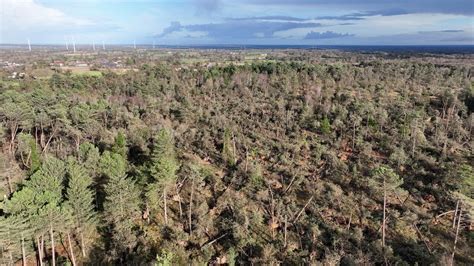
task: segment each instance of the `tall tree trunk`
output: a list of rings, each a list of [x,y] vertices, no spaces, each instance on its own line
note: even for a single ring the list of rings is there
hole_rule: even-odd
[[[7,183],[7,184],[9,192],[8,196],[10,196],[13,192],[12,184],[11,183],[11,179],[9,174],[8,173],[6,177]]]
[[[177,183],[175,187],[176,191],[176,195],[178,196],[179,212],[180,218],[181,220],[183,216],[182,204],[181,197],[179,191],[179,187],[178,189]]]
[[[70,234],[68,231],[67,235],[68,243],[70,251],[71,257],[71,262],[73,266],[76,266],[76,262],[74,254],[73,249],[71,242]]]
[[[21,243],[22,259],[22,265],[25,266],[26,266],[26,257],[24,243],[24,238],[22,233]]]
[[[456,219],[458,214],[459,204],[459,200],[457,200],[456,206],[453,219],[452,224],[452,228],[454,229],[456,225]]]
[[[167,200],[166,185],[165,188],[163,190],[164,206],[164,211],[165,223],[167,226],[168,222],[167,207]]]
[[[56,128],[54,128],[53,131],[48,139],[48,140],[45,145],[42,151],[42,153],[45,153],[47,150],[51,142],[54,137],[56,132]]]
[[[384,194],[383,205],[383,212],[382,229],[382,247],[385,247],[385,239],[386,221],[386,205],[387,199],[385,183],[385,178],[384,176],[383,185]]]
[[[84,241],[84,238],[83,233],[81,228],[80,236],[81,248],[83,258],[87,257],[86,256],[86,253]]]
[[[287,245],[287,215],[285,215],[285,219],[284,230],[284,246],[286,249]]]
[[[460,208],[459,212],[459,216],[458,216],[456,232],[455,237],[453,248],[453,250],[451,260],[451,266],[454,265],[454,260],[456,248],[457,243],[458,239],[459,232],[461,220],[462,218],[462,208]]]
[[[11,130],[10,135],[10,141],[9,150],[10,154],[13,154],[14,147],[14,143],[17,131],[18,131],[18,125],[16,124],[9,130]]]
[[[44,235],[41,235],[41,240],[40,251],[43,259],[45,257],[44,246]]]
[[[54,235],[52,223],[50,223],[50,228],[49,232],[50,234],[52,254],[52,266],[55,266],[56,264],[55,248],[54,239]]]
[[[42,266],[43,266],[43,254],[41,245],[39,237],[36,237],[37,246],[38,250],[38,255],[39,265]]]
[[[193,175],[192,179],[192,183],[190,199],[189,207],[188,218],[189,222],[188,220],[189,225],[190,237],[192,234],[192,206],[193,202],[194,186],[194,182],[195,178]]]

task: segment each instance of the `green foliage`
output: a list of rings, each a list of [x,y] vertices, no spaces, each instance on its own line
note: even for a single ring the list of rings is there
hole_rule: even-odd
[[[232,246],[228,251],[227,255],[228,259],[228,265],[231,266],[235,266],[237,262],[237,254],[234,248]]]
[[[127,162],[125,158],[119,154],[110,152],[109,151],[105,151],[100,158],[99,167],[101,171],[101,173],[109,178],[116,177],[120,177],[124,175],[125,175],[127,167]]]
[[[120,155],[126,159],[127,157],[127,152],[126,139],[125,135],[121,132],[119,132],[115,140],[115,142],[112,148],[112,152],[113,152]]]
[[[252,164],[250,171],[250,179],[252,186],[258,189],[262,187],[264,185],[264,181],[263,172],[261,165],[257,162],[256,162]]]
[[[154,145],[152,154],[151,159],[151,165],[150,169],[151,175],[154,181],[166,185],[172,183],[176,180],[176,173],[179,168],[179,164],[176,158],[174,146],[174,141],[171,132],[167,131],[166,129],[162,129],[158,134]]]
[[[18,144],[17,153],[25,165],[29,170],[30,173],[34,173],[41,165],[40,156],[36,143],[33,137],[28,134],[20,133],[18,136]]]
[[[123,252],[130,250],[137,244],[137,236],[135,232],[135,225],[134,221],[140,217],[140,194],[138,189],[133,181],[123,175],[121,176],[111,175],[109,181],[105,186],[106,200],[104,204],[104,220],[106,221],[112,237],[112,251],[115,255],[119,255]]]
[[[70,211],[73,218],[74,226],[79,232],[90,231],[95,225],[97,221],[97,215],[94,209],[93,201],[94,199],[94,193],[91,188],[92,184],[92,178],[87,173],[86,169],[79,165],[74,161],[70,161],[67,168],[68,178],[68,186],[66,192],[66,198],[67,200],[65,204]]]
[[[222,156],[224,161],[231,167],[235,165],[237,159],[235,155],[236,152],[234,146],[233,134],[229,128],[224,129],[223,139],[223,143]]]
[[[370,183],[373,189],[378,190],[383,189],[387,189],[391,191],[397,191],[397,190],[403,183],[403,178],[402,178],[391,168],[388,166],[382,165],[373,169],[372,173],[374,178],[370,180],[369,184]]]
[[[294,51],[268,52],[265,60],[254,60],[262,55],[258,51],[212,53],[194,50],[168,53],[144,50],[131,56],[119,52],[97,54],[80,59],[94,61],[130,58],[138,71],[119,73],[107,71],[100,77],[56,73],[48,80],[26,78],[0,90],[0,192],[15,191],[0,198],[0,264],[19,264],[21,259],[21,241],[23,237],[29,264],[39,255],[37,240],[45,242],[44,263],[51,263],[50,228],[59,247],[57,264],[66,264],[69,257],[68,234],[79,265],[88,264],[148,265],[217,264],[226,261],[230,265],[275,264],[294,265],[315,264],[406,264],[435,263],[452,252],[452,215],[437,216],[453,209],[458,199],[466,218],[472,216],[473,169],[472,164],[473,87],[470,68],[465,55],[434,56],[405,60],[397,54],[350,54],[333,51]],[[457,264],[472,264],[474,258],[470,251],[470,234],[461,228],[455,259]],[[383,191],[386,195],[386,246],[382,248],[379,239]],[[61,57],[58,53],[34,53],[37,68]],[[82,236],[90,251],[81,257]],[[5,53],[6,58],[23,57],[25,53]],[[440,223],[432,223],[430,217],[437,217]],[[410,197],[403,195],[405,189],[410,192]],[[30,62],[24,68],[29,72]]]
[[[461,164],[458,169],[458,175],[460,180],[459,185],[459,192],[469,197],[473,197],[474,189],[474,170],[472,166],[467,164]]]
[[[87,169],[89,175],[94,177],[96,175],[100,172],[99,169],[99,162],[101,158],[100,156],[99,149],[92,144],[92,143],[87,142],[80,144],[78,155],[78,162],[86,169]]]
[[[149,172],[152,180],[147,186],[147,192],[146,194],[148,206],[153,210],[158,210],[160,206],[160,201],[162,200],[165,205],[167,198],[167,192],[172,185],[176,182],[177,176],[176,174],[180,166],[176,158],[173,138],[171,132],[165,129],[161,129],[155,139],[149,168]],[[167,206],[163,206],[166,214]]]
[[[331,131],[331,127],[329,119],[326,117],[325,116],[321,122],[320,127],[321,132],[326,135],[330,133]]]
[[[156,260],[155,266],[170,266],[174,265],[173,263],[174,255],[172,252],[168,251],[163,251],[161,255],[157,255]]]

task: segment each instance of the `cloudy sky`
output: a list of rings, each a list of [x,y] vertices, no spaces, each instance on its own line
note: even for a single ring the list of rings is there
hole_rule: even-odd
[[[67,40],[75,39],[77,43],[103,42],[118,44],[132,43],[135,39],[137,44],[150,44],[154,41],[158,44],[180,45],[195,44],[248,44],[361,45],[365,44],[424,45],[467,44],[474,45],[474,0],[468,0],[214,0],[0,0],[0,43],[25,43],[28,38],[34,43],[63,43]]]

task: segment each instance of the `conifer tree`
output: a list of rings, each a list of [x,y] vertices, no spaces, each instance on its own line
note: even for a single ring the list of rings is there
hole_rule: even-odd
[[[67,223],[67,216],[63,214],[60,206],[62,199],[63,182],[65,173],[65,166],[63,162],[58,159],[51,157],[47,157],[40,169],[33,174],[22,189],[14,194],[13,197],[4,204],[4,210],[7,214],[19,216],[30,221],[29,225],[29,229],[33,231],[36,236],[49,234],[51,245],[52,265],[56,264],[55,255],[55,238],[54,233],[63,224]],[[40,255],[43,252],[39,250]]]
[[[134,231],[135,224],[134,221],[140,217],[140,193],[135,183],[124,175],[112,175],[105,187],[106,197],[104,205],[104,219],[109,227],[112,240],[110,244],[111,252],[120,257],[124,254],[128,254],[136,244],[136,235]]]
[[[99,166],[100,156],[99,149],[93,145],[94,144],[88,142],[84,142],[79,146],[78,157],[78,161],[87,171],[90,176],[94,178],[99,172]]]
[[[387,206],[389,194],[397,191],[399,187],[403,184],[403,179],[399,175],[395,173],[393,169],[387,166],[380,166],[372,170],[375,178],[373,181],[371,178],[371,186],[377,191],[381,191],[383,194],[383,216],[381,225],[382,233],[382,247],[385,247],[386,230],[387,214]]]
[[[74,161],[69,163],[68,168],[68,186],[66,194],[67,199],[66,206],[69,210],[71,212],[73,225],[74,229],[78,235],[83,257],[85,257],[87,248],[86,247],[84,236],[93,231],[97,221],[93,203],[94,197],[94,193],[91,188],[92,182],[92,178],[86,174],[86,170],[75,162]]]
[[[164,217],[166,225],[168,223],[167,196],[171,185],[174,184],[177,178],[176,173],[179,168],[179,164],[176,158],[174,147],[174,141],[171,133],[165,129],[162,129],[157,135],[153,150],[149,171],[153,182],[148,185],[147,196],[149,206],[152,211],[156,211],[158,208],[161,196],[163,199]]]
[[[121,132],[120,131],[115,139],[115,142],[113,146],[112,147],[112,152],[119,154],[126,159],[127,157],[126,136]]]

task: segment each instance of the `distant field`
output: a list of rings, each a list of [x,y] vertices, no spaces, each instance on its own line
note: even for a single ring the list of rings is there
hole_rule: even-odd
[[[73,71],[72,74],[74,76],[89,76],[100,77],[102,76],[102,72],[101,71],[97,71],[90,70],[86,71]]]

